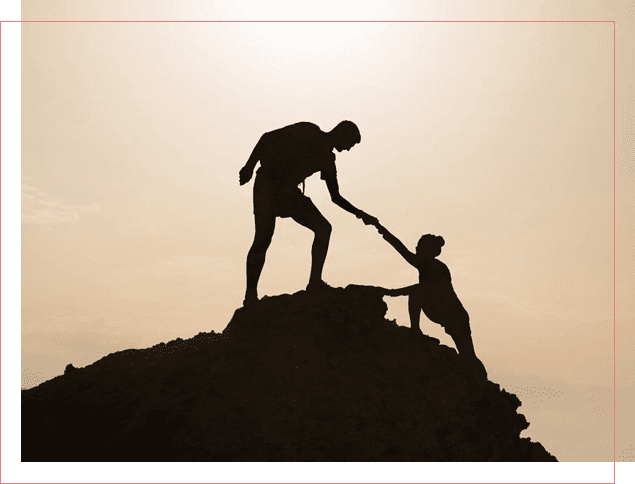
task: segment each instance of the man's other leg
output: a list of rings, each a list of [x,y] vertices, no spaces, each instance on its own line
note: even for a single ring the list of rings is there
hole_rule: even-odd
[[[258,300],[257,286],[266,258],[266,252],[271,242],[275,227],[275,215],[268,213],[255,213],[255,233],[254,240],[247,256],[246,271],[246,291],[244,305],[247,305]]]

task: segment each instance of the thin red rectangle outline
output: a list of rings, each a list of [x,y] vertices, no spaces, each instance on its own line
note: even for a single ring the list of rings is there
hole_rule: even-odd
[[[614,348],[614,383],[613,394],[614,400],[613,413],[614,435],[614,475],[613,484],[616,484],[616,340],[616,148],[616,22],[612,20],[570,20],[537,21],[525,20],[212,20],[138,20],[134,21],[120,20],[79,20],[71,21],[57,20],[23,21],[13,20],[9,21],[0,21],[0,77],[1,75],[1,23],[613,23],[613,88],[613,147],[614,151],[613,156],[613,251],[613,302]],[[0,484],[1,482],[1,464],[0,467]],[[0,117],[0,131],[1,129],[1,115]],[[1,147],[1,133],[0,135],[0,149]],[[0,82],[0,94],[1,92],[1,80]]]

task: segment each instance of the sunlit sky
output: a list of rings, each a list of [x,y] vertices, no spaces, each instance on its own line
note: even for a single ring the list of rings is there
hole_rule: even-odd
[[[440,257],[451,270],[455,289],[470,315],[476,350],[496,382],[520,387],[539,386],[568,390],[571,405],[526,407],[533,436],[563,460],[612,460],[612,420],[596,417],[586,395],[594,385],[613,386],[613,26],[608,23],[156,23],[56,24],[22,24],[22,383],[26,388],[61,373],[68,362],[83,367],[108,353],[224,328],[244,296],[245,258],[253,237],[252,185],[238,185],[238,173],[262,133],[300,121],[314,122],[327,132],[343,119],[353,120],[361,130],[362,143],[336,157],[341,194],[356,206],[378,218],[410,248],[423,233],[441,234],[447,241]],[[317,176],[307,179],[306,192],[334,227],[323,277],[330,285],[367,284],[396,287],[416,282],[417,273],[372,229],[331,203],[324,183]],[[270,12],[260,3],[235,1],[222,7],[183,3],[177,17],[260,20],[334,19],[319,13],[341,7],[339,19],[393,18],[402,12],[421,18],[457,18],[449,8],[420,11],[403,3],[376,0],[356,10],[332,1],[322,9],[301,10],[291,1]],[[279,220],[260,283],[261,296],[303,290],[309,276],[311,233],[287,219]],[[635,303],[620,293],[621,345],[633,346]],[[408,325],[405,299],[389,299],[389,317]],[[45,18],[46,6],[26,1],[22,17]],[[440,327],[427,323],[422,329],[452,346]],[[632,219],[626,220],[619,250],[632,241]],[[632,288],[632,277],[619,271],[618,282]],[[574,13],[571,2],[562,2],[560,16]],[[72,15],[86,15],[90,7],[77,4]],[[621,375],[625,383],[633,383],[633,367]],[[93,16],[111,17],[94,5]],[[113,17],[129,8],[117,3]],[[158,20],[170,14],[157,6]],[[632,215],[632,201],[621,207]]]

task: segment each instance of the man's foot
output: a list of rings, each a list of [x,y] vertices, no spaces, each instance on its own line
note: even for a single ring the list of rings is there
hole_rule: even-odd
[[[320,279],[319,281],[315,281],[311,282],[307,285],[306,290],[308,292],[322,292],[329,289],[333,289],[330,286]]]
[[[259,301],[258,297],[256,293],[247,293],[243,302],[243,307],[248,307],[253,305]]]
[[[421,330],[420,328],[411,328],[411,333],[414,338],[419,339],[423,339],[424,335]]]

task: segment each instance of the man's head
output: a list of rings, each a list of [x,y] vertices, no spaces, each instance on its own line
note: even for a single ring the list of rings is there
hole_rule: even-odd
[[[353,122],[345,120],[340,123],[328,133],[334,148],[339,152],[346,150],[348,151],[353,146],[361,141],[361,136],[358,127]]]

